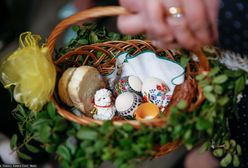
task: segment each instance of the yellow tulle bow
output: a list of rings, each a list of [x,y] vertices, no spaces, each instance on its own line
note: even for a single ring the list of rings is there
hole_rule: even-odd
[[[49,49],[44,45],[39,47],[40,36],[31,34],[30,32],[26,32],[21,34],[19,39],[20,47],[9,56],[3,60],[0,66],[0,79],[3,84],[5,88],[9,88],[10,86],[14,86],[14,90],[13,94],[16,101],[23,104],[31,110],[35,112],[40,111],[44,105],[48,102],[54,90],[55,84],[56,73],[55,68],[49,56]]]

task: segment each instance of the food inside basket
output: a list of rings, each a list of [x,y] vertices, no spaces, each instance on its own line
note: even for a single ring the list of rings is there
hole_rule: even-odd
[[[74,106],[80,110],[80,111],[84,112],[89,115],[91,110],[93,110],[94,106],[92,103],[92,100],[93,96],[98,89],[105,87],[105,84],[99,72],[94,67],[88,66],[79,66],[81,67],[74,68],[70,68],[65,71],[59,81],[58,88],[58,92],[60,97],[63,102],[70,106]]]
[[[147,51],[131,56],[126,53],[116,56],[116,65],[112,72],[106,75],[102,76],[98,70],[92,66],[82,66],[66,69],[62,75],[58,83],[58,92],[61,100],[69,106],[74,106],[83,114],[89,117],[99,120],[111,120],[116,117],[127,119],[147,120],[157,118],[162,114],[169,103],[176,85],[181,84],[184,80],[184,68],[170,60],[158,58],[155,53],[151,51]]]
[[[184,62],[180,62],[182,57],[181,51],[161,49],[154,46],[141,35],[137,36],[129,36],[107,31],[106,29],[97,28],[91,24],[86,24],[81,28],[77,26],[73,28],[77,32],[77,37],[64,47],[57,50],[56,54],[53,59],[56,67],[58,83],[56,88],[55,99],[59,109],[65,109],[65,111],[57,110],[70,118],[73,116],[77,120],[83,119],[86,122],[99,122],[89,119],[92,118],[98,120],[115,120],[138,119],[137,114],[139,114],[139,120],[143,119],[147,120],[159,117],[165,113],[169,107],[168,105],[174,92],[175,87],[184,83],[185,73],[185,68],[189,60],[187,56]],[[152,108],[150,114],[145,110],[140,109]],[[92,69],[84,72],[85,67]],[[175,100],[181,100],[179,95]],[[82,74],[75,75],[75,71]],[[142,105],[145,103],[150,103],[150,105]],[[102,97],[105,101],[99,101]],[[193,100],[186,100],[189,102]]]

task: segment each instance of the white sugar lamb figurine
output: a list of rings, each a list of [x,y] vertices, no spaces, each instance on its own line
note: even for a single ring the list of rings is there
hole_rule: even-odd
[[[97,110],[96,109],[96,114],[93,115],[93,118],[99,120],[110,120],[114,117],[115,113],[116,110],[114,105],[112,103],[112,95],[111,91],[110,91],[106,89],[101,89],[97,91],[94,97],[94,103]]]

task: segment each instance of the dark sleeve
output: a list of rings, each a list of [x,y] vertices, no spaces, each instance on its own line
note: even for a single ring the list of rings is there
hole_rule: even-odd
[[[221,0],[219,15],[218,20],[219,41],[218,45],[222,48],[231,50],[238,53],[244,54],[248,55],[248,0]]]

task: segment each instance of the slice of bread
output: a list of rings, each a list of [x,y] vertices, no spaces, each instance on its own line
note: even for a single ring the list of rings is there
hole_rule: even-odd
[[[71,79],[73,72],[77,69],[75,68],[68,68],[63,74],[58,83],[58,93],[60,98],[63,102],[69,106],[73,106],[73,103],[69,95],[68,90],[68,85]]]
[[[94,107],[93,100],[94,95],[98,89],[106,87],[105,86],[105,84],[100,74],[96,68],[89,66],[79,66],[73,73],[70,81],[68,84],[68,92],[71,100],[76,108],[85,113],[89,116],[91,111]]]

